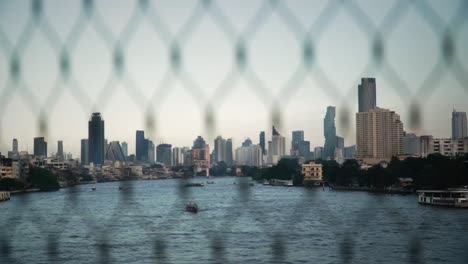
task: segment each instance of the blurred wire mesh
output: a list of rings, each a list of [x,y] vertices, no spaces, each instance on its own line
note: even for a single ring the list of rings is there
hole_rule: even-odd
[[[466,62],[460,53],[465,47],[457,46],[467,27],[468,1],[456,1],[454,13],[448,18],[441,16],[429,1],[393,1],[378,23],[368,12],[362,1],[323,1],[319,10],[309,10],[315,12],[306,23],[299,16],[297,8],[291,8],[293,1],[266,0],[243,3],[253,12],[242,27],[233,21],[225,1],[203,0],[183,3],[190,8],[176,29],[167,21],[160,8],[161,2],[144,0],[133,1],[125,19],[116,19],[108,21],[107,9],[113,2],[86,0],[79,1],[77,17],[67,17],[51,12],[45,6],[59,4],[52,1],[31,0],[24,5],[27,20],[0,25],[0,54],[5,71],[1,76],[0,91],[0,142],[4,143],[8,139],[3,136],[9,125],[4,123],[7,108],[14,96],[18,96],[34,115],[40,136],[48,136],[50,127],[54,125],[50,120],[62,96],[67,91],[86,115],[93,111],[103,111],[113,99],[116,89],[120,88],[139,110],[147,133],[155,137],[161,124],[157,119],[160,108],[175,87],[180,85],[202,113],[200,118],[209,139],[216,135],[218,115],[215,110],[230,100],[230,95],[242,81],[256,97],[269,114],[269,123],[282,126],[285,109],[295,103],[295,96],[310,78],[315,84],[313,90],[324,94],[339,107],[338,125],[345,135],[353,135],[353,118],[355,102],[348,99],[356,92],[356,85],[361,76],[379,76],[391,87],[394,97],[407,106],[405,115],[409,117],[408,127],[414,130],[421,130],[423,114],[422,108],[435,92],[445,88],[443,82],[448,75],[468,93],[468,71]],[[340,15],[348,17],[361,34],[358,38],[363,38],[368,48],[367,60],[353,82],[346,87],[336,83],[334,73],[319,61],[320,43]],[[392,63],[389,54],[389,39],[401,24],[408,12],[414,12],[434,36],[430,40],[435,61],[421,83],[415,87],[404,78],[399,66]],[[221,32],[223,41],[227,42],[230,49],[223,55],[228,62],[227,70],[211,93],[202,87],[193,71],[188,43],[197,36],[197,29],[207,20]],[[251,47],[272,15],[291,36],[298,49],[283,51],[297,63],[284,65],[288,76],[276,91],[269,86],[268,78],[252,59],[255,50]],[[142,25],[150,29],[151,36],[157,39],[161,50],[157,72],[162,76],[143,88],[134,73],[128,59],[135,49],[132,45]],[[87,30],[92,30],[100,46],[107,50],[102,63],[108,69],[99,69],[103,74],[98,90],[91,91],[86,88],[88,80],[83,80],[79,69],[73,66],[78,59],[75,55],[79,45],[89,37]],[[28,53],[33,37],[38,34],[42,37],[53,55],[44,65],[52,65],[55,75],[47,92],[37,93],[25,70],[30,62]],[[100,236],[99,251],[101,262],[111,262],[108,230],[104,230],[90,218],[83,218]],[[225,256],[226,246],[219,234],[213,234],[211,249],[214,262],[223,263],[227,261]],[[340,253],[345,264],[352,261],[354,236],[345,230],[343,238],[338,238],[342,248]],[[283,260],[287,252],[283,235],[279,233],[272,240],[272,251],[276,260]],[[155,258],[164,262],[169,254],[163,236],[154,241]],[[57,258],[59,233],[48,235],[48,253],[52,259]],[[125,192],[113,216],[117,217],[121,208],[130,207],[134,198],[133,194]],[[411,256],[410,262],[419,263],[420,241],[413,239],[409,248]],[[240,198],[249,202],[249,185],[241,183],[238,187]],[[11,255],[11,241],[5,240],[5,235],[0,242],[3,256]],[[72,23],[67,33],[63,33],[55,15]],[[6,32],[6,26],[19,28],[17,39],[11,39]],[[70,209],[79,206],[75,202],[76,196],[71,189],[67,194]],[[297,213],[290,217],[299,218],[303,203],[312,197],[306,196],[304,201],[298,201]],[[323,207],[320,212],[327,218],[336,219],[332,212]],[[13,12],[7,3],[1,3],[2,14]],[[190,196],[190,192],[181,187],[180,196],[183,200]],[[228,216],[225,224],[229,226],[237,218]],[[121,27],[116,29],[114,21],[119,20]],[[206,42],[207,49],[216,44]],[[94,67],[91,60],[89,67]],[[284,40],[279,36],[277,41]]]

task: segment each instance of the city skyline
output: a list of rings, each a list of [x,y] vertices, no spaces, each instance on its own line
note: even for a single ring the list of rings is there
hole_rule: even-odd
[[[5,153],[10,149],[12,137],[19,139],[19,149],[32,151],[34,137],[45,136],[50,145],[49,150],[55,149],[57,140],[63,140],[64,151],[76,157],[80,156],[80,140],[86,137],[87,128],[85,123],[91,113],[97,111],[104,116],[107,124],[106,139],[129,143],[129,152],[133,153],[135,149],[133,137],[135,130],[146,130],[148,138],[157,144],[166,142],[176,146],[190,146],[193,135],[201,135],[210,142],[218,135],[230,135],[237,146],[247,137],[257,139],[259,131],[269,131],[271,125],[277,125],[286,138],[286,150],[290,149],[290,131],[302,129],[311,147],[323,145],[322,127],[321,123],[327,106],[337,106],[336,121],[337,134],[343,137],[348,146],[355,144],[354,115],[358,110],[356,90],[362,76],[377,78],[378,104],[398,112],[407,131],[441,138],[450,136],[450,113],[453,107],[466,113],[466,90],[452,74],[441,75],[441,87],[426,92],[422,86],[437,60],[440,50],[438,38],[417,11],[410,9],[402,18],[391,34],[385,37],[385,62],[396,69],[403,82],[393,82],[388,70],[367,67],[371,59],[372,39],[345,10],[339,12],[314,45],[314,63],[327,75],[337,92],[332,92],[326,82],[314,72],[308,73],[305,81],[292,88],[289,100],[282,102],[283,90],[297,67],[302,68],[302,40],[297,41],[293,31],[274,8],[259,28],[258,33],[247,45],[249,67],[253,69],[268,90],[263,94],[241,75],[224,97],[211,99],[233,65],[232,52],[234,44],[209,16],[205,15],[191,38],[181,47],[187,71],[200,88],[200,94],[195,96],[177,76],[173,77],[167,94],[158,89],[169,63],[167,59],[169,50],[144,19],[125,51],[125,67],[148,100],[136,102],[124,83],[116,80],[107,94],[102,92],[110,75],[115,75],[111,62],[113,51],[105,45],[93,25],[86,27],[70,59],[72,75],[89,98],[90,102],[77,99],[70,82],[60,83],[64,88],[52,105],[45,105],[46,99],[57,78],[59,51],[49,47],[46,37],[40,32],[33,34],[21,58],[21,80],[38,102],[30,101],[11,80],[8,67],[11,58],[8,53],[0,53],[0,77],[0,94],[6,102],[1,106],[0,135],[0,152]],[[0,20],[7,41],[15,45],[30,14],[30,1],[1,1]],[[44,0],[43,8],[61,40],[65,39],[80,11],[80,2],[50,4]],[[103,19],[110,27],[114,36],[121,32],[132,13],[134,2],[118,2],[108,3],[97,1],[96,8],[102,11]],[[178,32],[198,2],[182,2],[155,2],[172,34]],[[217,3],[232,22],[239,32],[261,6],[262,0],[242,3]],[[311,25],[327,4],[318,2],[286,2],[289,8],[303,25]],[[358,5],[366,10],[372,23],[378,25],[393,6],[389,1],[358,1]],[[444,19],[457,12],[458,1],[444,3],[429,1],[435,12]],[[462,49],[468,42],[468,34],[456,34],[454,41],[458,57],[465,68],[468,56],[467,49]],[[416,131],[410,129],[411,110],[414,101],[420,106],[422,126]],[[206,128],[207,101],[211,103],[215,122],[212,129]],[[349,126],[342,122],[344,110],[348,112]],[[161,98],[150,102],[154,89]],[[278,120],[274,113],[279,113],[281,126],[271,120]],[[47,134],[40,133],[44,127],[44,114]],[[399,84],[408,86],[407,93]],[[155,123],[147,123],[147,116]]]
[[[121,142],[121,144],[126,146],[121,148],[123,152],[124,148],[128,155],[135,155],[136,160],[149,161],[148,157],[149,153],[143,153],[143,149],[140,155],[147,155],[144,157],[139,157],[136,150],[138,143],[139,139],[143,145],[142,147],[146,150],[148,150],[148,144],[153,144],[153,151],[155,151],[156,147],[162,145],[174,145],[174,148],[181,148],[186,147],[191,145],[189,144],[185,145],[181,145],[167,144],[171,142],[162,141],[156,145],[150,140],[145,137],[145,131],[141,130],[135,130],[136,134],[136,142],[134,139],[135,144],[129,144],[125,141],[111,139],[109,143]],[[284,150],[286,155],[290,155],[294,156],[297,154],[288,153],[294,149],[294,138],[296,133],[301,133],[300,138],[309,144],[309,151],[314,152],[316,147],[322,147],[325,151],[326,145],[326,138],[324,138],[321,146],[320,144],[314,145],[310,144],[307,137],[304,131],[300,128],[295,129],[297,130],[286,131],[283,133],[279,134],[273,125],[273,132],[268,134],[265,133],[265,131],[259,131],[260,135],[263,134],[266,139],[268,136],[279,135],[285,138],[285,146]],[[32,154],[36,155],[34,146],[38,144],[40,145],[38,152],[42,153],[46,152],[46,155],[56,154],[60,154],[59,151],[54,151],[47,148],[47,138],[41,137],[33,137],[34,144],[32,150],[21,149],[21,143],[18,143],[18,138],[12,138],[12,143],[11,147],[0,153],[7,153],[10,151],[14,151],[16,147],[18,151],[27,151]],[[80,157],[80,161],[85,157],[85,163],[90,162],[89,155],[83,156],[83,151],[85,147],[89,152],[89,145],[84,146],[83,140],[86,140],[86,145],[89,139],[80,139],[80,149],[78,153],[74,153],[65,149],[64,151],[64,140],[59,140],[53,144],[58,143],[58,150],[61,150],[62,155],[68,154],[72,154],[73,157]],[[451,128],[450,135],[440,137],[432,135],[429,135],[438,138],[445,139],[450,139],[454,134],[454,120],[455,116],[462,116],[459,117],[461,125],[456,127],[466,132],[466,112],[458,111],[454,109],[450,120]],[[237,144],[236,142],[234,147],[240,147],[244,144],[245,140],[250,140],[251,136],[244,136]],[[106,157],[106,150],[110,145],[110,144],[106,146],[106,142],[108,141],[107,137],[103,135],[105,137],[104,144],[103,148],[104,150],[102,154],[104,156],[101,162],[103,162]],[[104,118],[98,113],[93,113],[88,121],[90,125],[94,117]],[[333,106],[328,106],[327,111],[333,108],[333,113],[330,118],[333,122],[335,118],[335,111],[337,112]],[[343,141],[343,138],[336,135],[335,128],[333,123],[332,133],[336,139]],[[216,148],[216,140],[223,135],[219,135],[212,140],[212,144],[208,144]],[[345,144],[341,143],[345,146],[340,148],[344,150],[344,147],[353,146],[357,143],[354,139],[353,144]],[[257,143],[254,139],[253,144],[261,146],[261,136],[260,137]],[[128,145],[134,145],[134,151],[128,150]],[[292,132],[292,137],[282,136],[288,134],[287,132]],[[232,141],[236,141],[239,140],[232,137],[227,138]],[[406,126],[404,130],[410,135],[414,134],[413,133],[406,131]],[[157,155],[155,155],[153,161],[157,161]],[[98,121],[104,123],[106,119],[103,119]],[[420,136],[426,136],[426,134],[417,134]],[[335,141],[333,144],[337,146],[338,142]],[[325,121],[329,117],[325,114]],[[268,150],[267,145],[264,149]],[[197,135],[191,135],[190,138]],[[377,107],[376,109],[382,109]],[[355,113],[359,115],[359,112]],[[129,142],[133,142],[130,139]],[[42,147],[43,144],[46,147]],[[326,155],[323,152],[322,155]],[[37,155],[41,157],[41,154]],[[334,154],[329,156],[334,156]],[[358,90],[360,86],[359,84]]]

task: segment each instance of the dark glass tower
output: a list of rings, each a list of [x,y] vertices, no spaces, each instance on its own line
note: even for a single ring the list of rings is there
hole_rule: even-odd
[[[34,156],[39,157],[47,157],[47,142],[45,142],[45,138],[43,137],[37,137],[35,138],[34,139]]]
[[[266,155],[265,142],[265,132],[263,131],[261,131],[259,137],[259,144],[261,148],[262,152],[262,155]]]
[[[158,163],[161,163],[165,165],[166,166],[171,166],[172,160],[172,145],[170,144],[159,144],[156,148],[156,159]]]
[[[148,159],[148,142],[145,138],[144,131],[138,130],[136,132],[136,159],[139,161],[146,162]]]
[[[361,78],[361,83],[358,87],[358,96],[359,108],[359,112],[368,112],[368,111],[376,108],[376,82],[375,78]]]
[[[103,165],[104,161],[104,153],[105,149],[104,136],[104,121],[100,113],[93,113],[88,123],[88,147],[89,153],[88,158],[90,163]]]
[[[327,111],[326,115],[324,119],[324,134],[325,138],[324,155],[325,160],[329,158],[333,159],[334,158],[335,150],[337,143],[336,131],[335,122],[335,111],[336,113],[335,107],[329,106],[328,108],[327,106]]]

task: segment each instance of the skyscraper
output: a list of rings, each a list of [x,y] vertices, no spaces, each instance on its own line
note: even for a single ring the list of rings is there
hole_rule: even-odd
[[[34,156],[39,157],[47,157],[47,141],[46,143],[44,137],[37,137],[35,138],[34,139]]]
[[[172,145],[170,144],[159,144],[156,148],[156,158],[157,162],[165,165],[166,166],[171,166],[172,164]]]
[[[467,119],[466,112],[457,112],[456,113],[455,108],[452,113],[452,139],[462,139],[468,136],[467,125]]]
[[[315,147],[314,150],[314,159],[316,160],[323,159],[323,147]]]
[[[239,166],[261,166],[263,162],[263,157],[260,145],[246,144],[245,146],[244,143],[241,147],[236,149],[235,152],[236,160],[236,164]]]
[[[13,138],[12,146],[12,150],[14,153],[18,153],[18,142],[16,138],[14,140]]]
[[[249,138],[247,138],[247,140],[246,138],[242,144],[242,147],[247,147],[253,145],[253,143],[251,139]]]
[[[285,154],[285,137],[281,136],[274,126],[272,128],[272,138],[271,145],[269,141],[269,163],[271,163],[276,164]]]
[[[155,162],[155,143],[154,145],[153,141],[146,139],[146,144],[148,148],[147,153],[148,161],[151,165],[152,164]]]
[[[214,141],[214,161],[217,162],[223,161],[226,162],[226,140],[224,139],[220,136],[218,136]]]
[[[136,132],[136,159],[139,161],[146,162],[148,159],[148,147],[147,143],[148,143],[145,139],[144,131],[138,130]]]
[[[375,78],[361,78],[361,83],[358,87],[359,112],[366,112],[368,111],[376,108],[376,82]]]
[[[421,141],[420,137],[416,136],[415,134],[409,133],[403,136],[403,154],[412,155],[420,155],[421,145]]]
[[[127,157],[128,155],[128,144],[126,142],[122,142],[121,146],[124,156]]]
[[[325,143],[323,152],[323,159],[333,159],[335,154],[335,149],[337,145],[337,140],[335,123],[335,119],[336,111],[335,107],[329,106],[327,109],[326,115],[324,119],[324,129]]]
[[[88,123],[88,136],[89,162],[95,164],[104,164],[105,141],[104,142],[105,128],[104,121],[100,113],[93,113]]]
[[[88,165],[89,163],[89,144],[88,139],[82,139],[81,142],[81,164],[84,165]]]
[[[183,152],[181,148],[176,147],[172,149],[172,165],[175,166],[183,165],[184,161],[183,154]]]
[[[376,163],[384,160],[389,161],[394,156],[403,154],[403,137],[404,133],[403,128],[403,124],[400,120],[400,116],[393,111],[385,109],[377,108],[367,111],[369,112],[356,113],[356,136],[357,158],[363,160],[368,163]]]
[[[228,166],[232,166],[234,162],[233,159],[233,143],[231,138],[230,138],[226,140],[226,163]]]
[[[206,176],[209,176],[210,160],[210,156],[209,145],[206,144],[204,139],[200,136],[198,136],[194,142],[191,153],[192,164],[194,167],[194,173],[200,173],[204,172]]]
[[[56,158],[59,160],[64,160],[65,156],[64,158],[63,145],[63,141],[61,140],[60,139],[57,143],[57,151]]]
[[[299,157],[304,157],[306,159],[310,158],[310,142],[308,141],[304,141],[304,140],[299,142],[299,150],[298,148],[299,153]]]
[[[262,152],[262,155],[266,155],[265,136],[265,132],[263,131],[261,131],[259,137],[259,144],[261,148]]]
[[[304,140],[304,131],[300,130],[302,131],[292,131],[292,135],[291,150],[291,155],[296,157],[300,155],[299,152],[301,142],[305,141]]]

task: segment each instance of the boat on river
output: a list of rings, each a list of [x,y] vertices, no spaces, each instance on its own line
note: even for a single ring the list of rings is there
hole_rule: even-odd
[[[198,206],[197,204],[193,202],[190,202],[186,204],[186,208],[185,209],[187,212],[196,213],[198,212]]]
[[[418,202],[421,204],[425,204],[438,206],[451,207],[464,208],[468,208],[468,189],[449,189],[445,190],[417,190],[418,196]]]
[[[205,185],[202,183],[189,183],[185,184],[185,187],[202,187]]]

